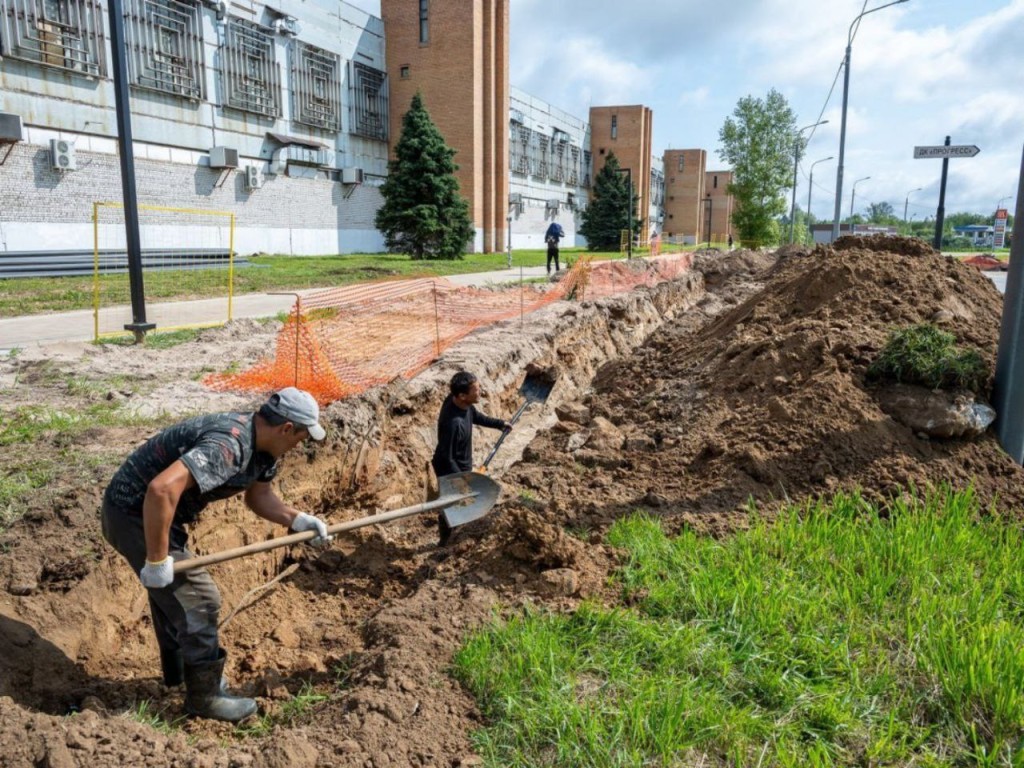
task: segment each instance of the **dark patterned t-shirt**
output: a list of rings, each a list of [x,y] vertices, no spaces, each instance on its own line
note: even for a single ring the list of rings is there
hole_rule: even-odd
[[[254,413],[216,413],[197,417],[181,422],[162,431],[132,453],[115,474],[106,491],[106,502],[132,513],[141,515],[148,486],[153,479],[177,460],[182,460],[197,484],[183,493],[176,508],[174,522],[180,524],[192,522],[209,502],[227,498],[244,491],[256,482],[269,482],[277,473],[276,461],[271,455],[255,448]]]

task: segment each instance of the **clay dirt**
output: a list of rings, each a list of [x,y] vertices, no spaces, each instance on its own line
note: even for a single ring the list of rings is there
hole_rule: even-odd
[[[841,239],[834,247],[700,253],[689,272],[677,280],[598,301],[558,302],[526,318],[476,332],[450,349],[424,373],[328,406],[328,440],[287,455],[276,488],[293,505],[336,522],[424,501],[437,412],[451,374],[464,366],[477,372],[486,390],[482,411],[507,418],[519,406],[518,388],[529,364],[558,372],[549,401],[529,408],[490,468],[504,492],[490,516],[458,529],[447,547],[438,547],[435,517],[429,514],[343,534],[324,550],[303,545],[211,567],[222,594],[227,674],[236,690],[257,697],[262,716],[240,727],[182,717],[182,690],[163,687],[144,591],[132,570],[100,537],[97,511],[105,484],[126,453],[161,427],[194,412],[256,408],[257,395],[211,392],[200,381],[205,373],[254,365],[272,346],[279,323],[236,322],[169,349],[67,344],[23,350],[0,363],[0,471],[23,489],[8,503],[0,550],[0,766],[267,766],[480,766],[470,734],[484,723],[474,700],[451,675],[451,657],[468,635],[498,615],[531,606],[567,612],[586,599],[615,604],[607,579],[619,561],[602,536],[615,519],[640,509],[659,517],[671,531],[685,526],[718,538],[749,525],[752,502],[760,515],[848,488],[883,501],[913,488],[972,484],[985,507],[1015,519],[1024,505],[1024,473],[1001,449],[991,431],[971,439],[931,439],[889,415],[866,372],[892,329],[935,321],[994,366],[1002,299],[989,280],[971,267],[900,238]],[[193,550],[204,554],[284,534],[231,500],[210,506],[192,532]],[[474,451],[481,460],[498,434],[478,429]]]

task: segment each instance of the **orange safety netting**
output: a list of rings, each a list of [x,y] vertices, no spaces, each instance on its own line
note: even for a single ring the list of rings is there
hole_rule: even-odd
[[[688,253],[652,259],[593,265],[589,256],[579,259],[562,280],[548,287],[520,283],[511,287],[489,288],[459,287],[444,279],[406,279],[320,290],[301,297],[278,335],[274,356],[241,373],[209,375],[203,382],[214,389],[265,392],[294,385],[312,393],[322,405],[357,393],[400,377],[409,378],[425,369],[452,344],[482,326],[522,316],[558,300],[596,298],[670,280],[689,269],[691,259]]]

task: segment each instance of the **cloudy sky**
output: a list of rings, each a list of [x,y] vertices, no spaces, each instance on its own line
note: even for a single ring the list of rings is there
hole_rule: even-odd
[[[772,87],[782,92],[798,115],[798,128],[824,118],[830,122],[815,129],[801,165],[797,202],[806,208],[810,162],[834,156],[814,166],[812,210],[820,218],[832,219],[839,145],[843,83],[840,68],[851,23],[861,11],[886,4],[882,0],[511,0],[511,82],[517,87],[584,119],[591,105],[645,104],[654,110],[654,150],[701,147],[709,151],[709,167],[720,168],[718,132],[739,99],[749,95],[763,97]],[[936,215],[942,160],[912,159],[915,145],[939,145],[950,134],[953,143],[980,146],[978,157],[951,160],[945,211],[993,212],[1000,199],[1013,211],[1024,148],[1024,0],[910,0],[864,16],[853,40],[844,174],[843,215],[849,214],[852,182],[867,177],[856,185],[856,210],[861,211],[871,202],[890,202],[900,217],[909,192],[908,219]],[[380,0],[347,0],[377,16]]]

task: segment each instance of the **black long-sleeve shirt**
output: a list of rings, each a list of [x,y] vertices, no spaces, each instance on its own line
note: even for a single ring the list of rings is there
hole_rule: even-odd
[[[438,419],[438,442],[432,461],[433,468],[438,477],[472,470],[472,428],[474,424],[495,429],[505,429],[506,421],[490,417],[478,411],[471,405],[464,410],[454,403],[453,398],[450,394],[443,403]]]

